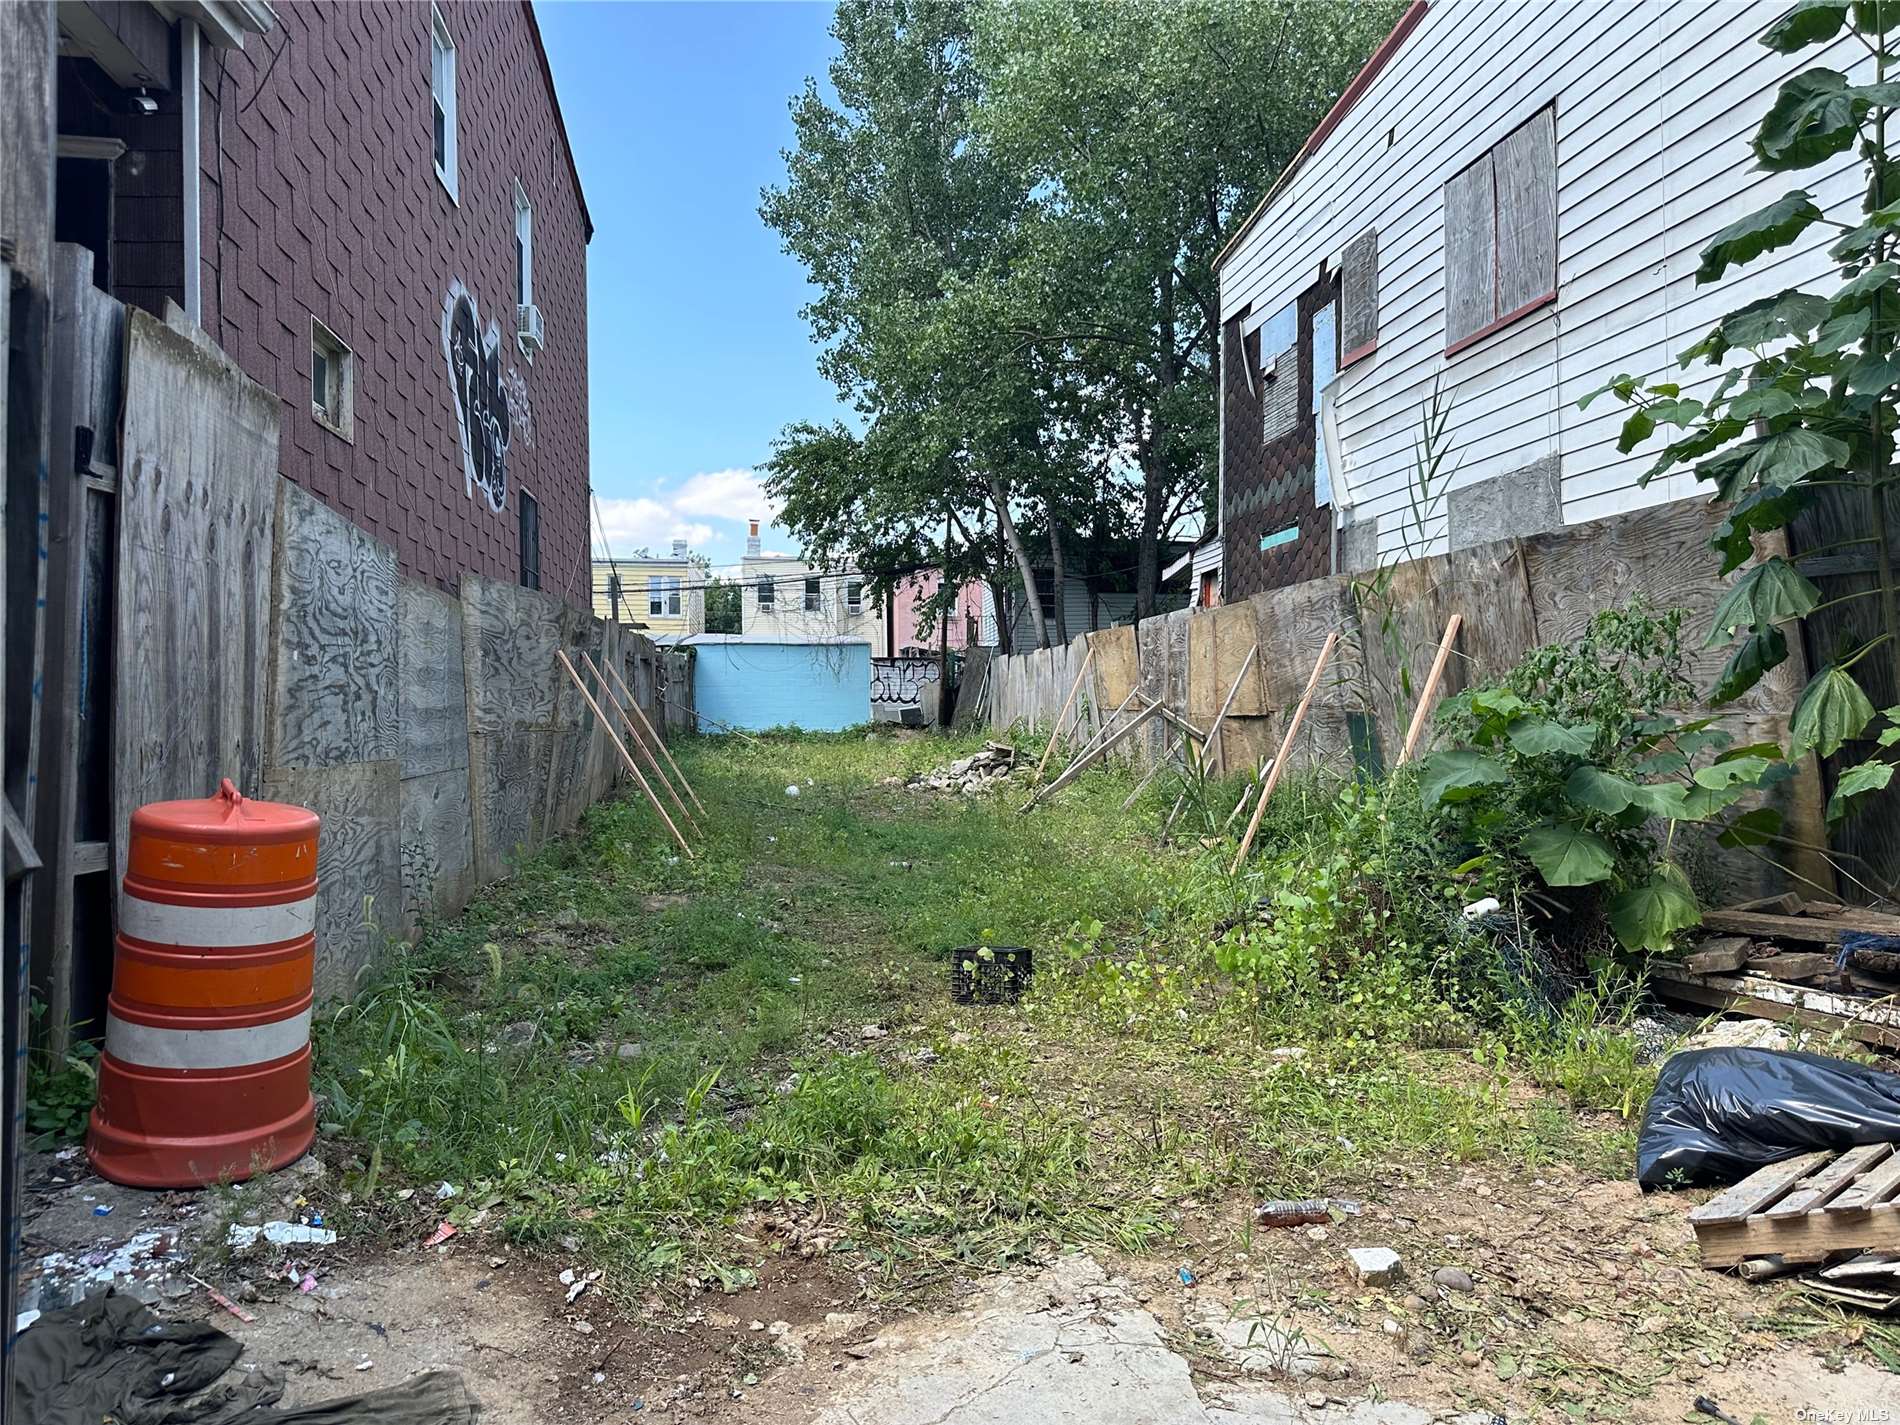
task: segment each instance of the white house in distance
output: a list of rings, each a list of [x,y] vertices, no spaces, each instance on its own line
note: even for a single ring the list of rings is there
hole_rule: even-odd
[[[758,520],[751,520],[740,576],[742,597],[741,626],[746,637],[768,637],[785,642],[833,643],[842,640],[862,641],[881,654],[887,645],[883,611],[867,591],[867,580],[856,571],[827,571],[815,569],[796,556],[762,553]]]
[[[1852,196],[1859,180],[1852,153],[1822,176],[1760,173],[1747,144],[1786,77],[1817,64],[1871,79],[1871,61],[1854,37],[1784,57],[1757,42],[1786,5],[1613,0],[1543,6],[1484,0],[1416,0],[1218,259],[1222,328],[1220,550],[1202,564],[1221,566],[1221,596],[1230,601],[1308,578],[1576,523],[1696,493],[1687,472],[1637,486],[1653,455],[1615,450],[1626,409],[1607,397],[1580,413],[1576,401],[1614,375],[1677,373],[1676,356],[1738,305],[1824,276],[1830,229],[1818,224],[1799,243],[1704,287],[1694,281],[1700,252],[1721,229],[1800,185],[1826,208]],[[1437,386],[1447,403],[1445,487],[1418,501],[1414,463],[1423,409]],[[1700,366],[1675,377],[1695,388],[1715,378]]]

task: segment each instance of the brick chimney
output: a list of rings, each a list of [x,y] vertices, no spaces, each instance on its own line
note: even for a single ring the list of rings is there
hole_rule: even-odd
[[[757,557],[761,554],[760,522],[757,518],[748,521],[749,530],[746,548],[747,557]]]

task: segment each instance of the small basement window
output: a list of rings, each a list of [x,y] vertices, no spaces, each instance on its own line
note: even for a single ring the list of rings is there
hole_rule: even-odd
[[[533,496],[524,490],[518,492],[520,544],[520,582],[523,587],[535,590],[541,589],[538,504]]]
[[[431,80],[433,157],[436,174],[452,198],[458,198],[457,161],[456,49],[453,39],[439,7],[431,5]]]
[[[1444,185],[1444,246],[1446,353],[1451,354],[1556,299],[1557,216],[1554,108],[1546,106]]]
[[[352,350],[333,332],[313,315],[311,323],[311,398],[312,414],[319,423],[347,441],[353,441],[353,394],[354,360]]]
[[[803,609],[807,612],[818,612],[821,608],[822,601],[820,580],[816,578],[806,578],[803,582]]]

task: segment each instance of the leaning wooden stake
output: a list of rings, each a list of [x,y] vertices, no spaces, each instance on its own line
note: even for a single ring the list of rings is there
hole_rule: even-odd
[[[1219,738],[1222,725],[1242,683],[1258,654],[1257,641],[1251,648],[1225,699],[1207,733],[1204,750],[1211,749],[1214,754],[1214,776],[1224,775],[1224,743]]]
[[[582,665],[594,678],[609,705],[613,707],[627,731],[630,743],[637,747],[687,827],[699,835],[703,835],[689,808],[673,785],[652,749],[614,692],[600,666],[595,664],[588,653],[582,652]]]
[[[1071,783],[1090,765],[1101,758],[1143,726],[1149,718],[1156,715],[1160,709],[1158,704],[1150,704],[1107,740],[1100,743],[1084,756],[1077,759],[1056,779],[1040,790],[1019,810],[1026,812],[1043,799]]]
[[[1262,819],[1264,808],[1280,777],[1298,730],[1314,696],[1320,680],[1339,640],[1338,631],[1332,631],[1329,635],[1319,655],[1302,697],[1289,722],[1271,771],[1261,790],[1246,832],[1230,872],[1236,874],[1249,852]]]
[[[1462,616],[1454,612],[1449,618],[1442,638],[1419,699],[1396,765],[1402,765],[1410,759],[1424,728],[1433,695],[1441,679],[1462,623]]]
[[[1049,740],[1031,781],[1040,782],[1064,723],[1081,687],[1090,666],[1095,649],[1093,643],[1085,643],[1085,656],[1055,722],[1052,726]]]
[[[1223,824],[1222,829],[1224,835],[1245,809],[1274,764],[1274,759],[1270,758],[1260,764]]]
[[[604,712],[589,692],[564,650],[556,649],[557,655],[572,681],[592,710],[609,739],[663,821],[688,859],[696,859],[692,850],[625,746]]]
[[[1142,777],[1120,807],[1121,811],[1125,812],[1131,808],[1142,792],[1159,773],[1167,763],[1174,749],[1174,741],[1179,738],[1179,734],[1175,734],[1165,742],[1162,754]]]
[[[664,739],[655,729],[617,669],[609,662],[608,668],[621,692],[655,744],[702,815],[706,814],[706,809],[668,749]]]

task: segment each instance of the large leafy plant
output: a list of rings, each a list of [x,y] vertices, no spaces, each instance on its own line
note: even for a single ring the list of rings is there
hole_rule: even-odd
[[[1577,640],[1533,649],[1501,682],[1465,691],[1443,702],[1436,717],[1448,744],[1424,760],[1420,775],[1421,798],[1473,852],[1461,868],[1483,888],[1508,896],[1523,888],[1557,906],[1570,904],[1577,888],[1598,888],[1617,939],[1628,949],[1667,949],[1678,932],[1699,922],[1700,911],[1688,878],[1669,854],[1678,822],[1701,822],[1728,811],[1753,788],[1770,784],[1788,771],[1776,744],[1739,747],[1708,719],[1683,720],[1670,711],[1694,701],[1681,647],[1682,609],[1657,612],[1638,600],[1597,613]],[[1733,819],[1720,834],[1729,845],[1755,844],[1770,830],[1760,808]]]
[[[1671,437],[1643,480],[1688,467],[1729,511],[1711,542],[1724,576],[1748,566],[1716,608],[1708,646],[1734,645],[1711,697],[1718,706],[1740,697],[1789,656],[1784,624],[1837,602],[1877,600],[1878,632],[1838,651],[1811,676],[1792,709],[1788,757],[1833,754],[1877,721],[1862,676],[1876,653],[1900,672],[1900,595],[1890,550],[1890,493],[1895,483],[1896,381],[1900,379],[1900,192],[1885,138],[1889,112],[1900,105],[1900,82],[1886,77],[1896,56],[1889,31],[1900,27],[1900,0],[1803,0],[1760,36],[1767,47],[1789,54],[1851,34],[1865,53],[1873,82],[1857,83],[1835,68],[1811,67],[1784,82],[1751,145],[1762,170],[1788,173],[1834,163],[1851,150],[1860,154],[1865,178],[1858,214],[1827,214],[1807,188],[1797,188],[1721,231],[1702,253],[1697,283],[1719,282],[1735,269],[1832,229],[1837,235],[1827,251],[1841,278],[1830,294],[1788,289],[1752,302],[1730,313],[1679,358],[1684,369],[1699,361],[1726,369],[1708,390],[1621,374],[1580,404],[1608,392],[1635,407],[1624,424],[1618,448],[1627,453],[1662,430]],[[1757,539],[1786,527],[1828,486],[1865,500],[1865,526],[1853,537],[1802,552],[1823,555],[1870,546],[1877,578],[1872,586],[1824,603],[1817,586],[1780,552],[1757,559]],[[1884,750],[1900,742],[1900,707],[1880,715],[1879,754],[1842,774],[1828,813],[1838,818],[1857,796],[1888,785],[1895,771]]]

